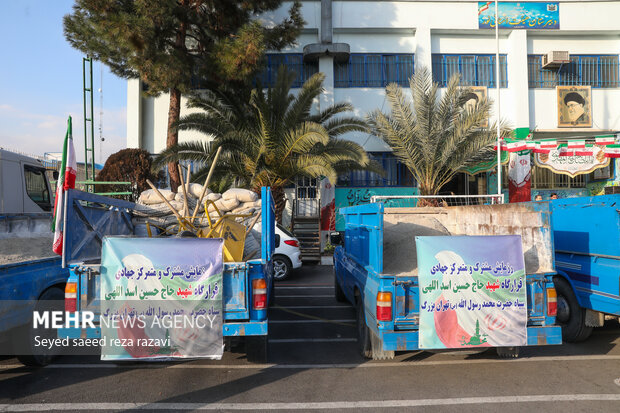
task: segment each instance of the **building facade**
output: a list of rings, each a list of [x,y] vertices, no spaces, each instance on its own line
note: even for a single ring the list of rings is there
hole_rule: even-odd
[[[499,39],[495,42],[494,2],[462,1],[324,1],[302,1],[305,26],[296,46],[268,56],[268,64],[262,80],[267,85],[280,63],[299,73],[297,85],[317,70],[325,74],[325,91],[317,104],[319,108],[343,101],[352,103],[358,116],[362,117],[374,110],[390,111],[383,90],[388,83],[396,82],[407,89],[409,76],[418,68],[424,66],[431,69],[435,80],[442,86],[454,72],[460,72],[463,82],[494,100],[490,123],[499,117],[508,121],[521,137],[530,136],[536,139],[590,137],[617,133],[620,129],[620,1],[499,2]],[[322,189],[335,198],[335,206],[353,204],[372,194],[410,193],[414,184],[408,171],[394,160],[388,147],[379,139],[369,134],[353,133],[346,137],[359,143],[385,166],[387,174],[384,178],[361,173],[341,177],[334,190],[333,185]],[[127,146],[142,148],[157,154],[165,147],[168,103],[167,94],[156,98],[143,98],[139,81],[128,81],[127,127]],[[553,191],[565,196],[602,193],[604,187],[619,184],[613,159],[606,171],[571,176],[539,166],[532,167],[532,195],[541,194],[545,199]],[[451,190],[466,193],[496,193],[493,173],[484,172],[472,177],[464,174]],[[280,20],[291,5],[285,3],[278,13],[260,17],[267,22]],[[207,138],[191,132],[180,132],[180,142]],[[570,119],[569,105],[577,106],[580,117]],[[582,95],[584,102],[568,102],[572,92]],[[496,79],[496,54],[499,50],[500,77]],[[188,113],[183,99],[182,115]],[[320,203],[327,206],[331,202],[328,198]]]

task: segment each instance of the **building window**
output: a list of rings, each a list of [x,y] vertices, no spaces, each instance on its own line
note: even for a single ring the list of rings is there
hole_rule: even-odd
[[[352,171],[346,174],[339,176],[337,186],[356,187],[415,187],[415,181],[410,171],[402,163],[401,164],[391,152],[370,152],[369,157],[379,163],[385,171],[387,175],[383,176],[377,174],[365,171]]]
[[[573,178],[567,175],[561,174],[557,174],[546,168],[539,167],[532,165],[531,185],[532,189],[544,189],[567,188],[585,188],[590,179],[589,180],[591,174],[583,175],[578,175]]]
[[[303,54],[299,53],[293,54],[265,54],[266,66],[258,77],[263,87],[273,87],[276,81],[278,69],[282,64],[291,72],[295,72],[297,75],[292,86],[294,88],[300,88],[310,77],[318,72],[318,61],[312,62],[303,62]]]
[[[571,85],[590,86],[596,88],[616,88],[620,87],[619,64],[619,55],[570,55],[571,63],[563,65],[558,68],[542,69],[542,55],[528,55],[528,66],[529,88],[551,88],[557,86]]]
[[[467,55],[449,54],[432,54],[432,68],[434,81],[438,83],[441,87],[445,87],[452,76],[459,72],[461,76],[461,84],[469,86],[484,86],[492,88],[496,88],[496,68],[495,63],[496,59],[496,55],[478,54]],[[507,70],[506,55],[500,55],[500,88],[507,88]]]
[[[384,87],[390,83],[396,83],[404,87],[408,87],[410,78],[414,72],[414,54],[351,54],[349,58],[348,62],[334,64],[334,86],[338,88],[361,87]]]

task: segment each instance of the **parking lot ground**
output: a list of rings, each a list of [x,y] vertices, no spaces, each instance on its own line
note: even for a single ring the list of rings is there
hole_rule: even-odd
[[[53,365],[38,369],[22,367],[13,357],[0,360],[0,411],[49,410],[77,411],[86,410],[153,410],[340,411],[399,411],[492,412],[553,411],[620,412],[620,327],[615,320],[609,320],[604,328],[595,329],[590,339],[582,343],[523,348],[519,360],[501,360],[492,349],[481,354],[416,352],[398,352],[394,360],[368,361],[357,354],[354,310],[350,305],[335,302],[332,269],[326,266],[304,266],[287,280],[276,284],[276,306],[270,310],[270,358],[268,364],[250,364],[242,353],[226,352],[220,361],[203,360],[157,363],[112,363],[99,361],[97,357],[67,357],[58,359]]]

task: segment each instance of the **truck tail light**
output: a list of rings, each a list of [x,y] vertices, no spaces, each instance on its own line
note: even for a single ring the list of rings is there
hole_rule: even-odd
[[[299,247],[299,242],[296,240],[284,240],[284,243],[290,246],[295,247]]]
[[[77,312],[77,283],[73,282],[67,282],[65,288],[65,312]]]
[[[259,310],[266,309],[267,305],[267,288],[265,279],[261,278],[252,280],[253,294],[253,310]]]
[[[556,316],[557,314],[557,294],[555,288],[548,288],[546,289],[547,301],[547,315],[550,316]]]
[[[377,292],[376,310],[377,320],[380,321],[392,321],[392,294],[389,292]]]

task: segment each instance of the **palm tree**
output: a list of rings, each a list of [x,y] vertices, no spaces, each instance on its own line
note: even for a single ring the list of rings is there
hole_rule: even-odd
[[[284,188],[298,176],[318,177],[325,176],[334,184],[339,173],[353,170],[368,170],[381,173],[381,168],[371,160],[361,146],[351,141],[339,138],[344,133],[355,131],[367,131],[365,120],[342,115],[354,109],[347,103],[335,104],[314,115],[310,114],[313,102],[323,91],[324,74],[318,72],[305,82],[295,97],[289,92],[297,75],[280,66],[274,87],[265,92],[260,85],[249,93],[228,90],[224,88],[204,93],[189,100],[188,107],[202,110],[180,118],[178,129],[198,131],[214,138],[213,143],[197,142],[181,143],[162,152],[155,161],[155,167],[176,160],[187,160],[202,161],[205,167],[191,178],[196,181],[205,176],[217,148],[223,147],[213,178],[232,179],[236,187],[245,187],[259,192],[261,186],[271,186],[276,206],[276,218],[280,223],[285,205]]]
[[[391,147],[395,156],[408,168],[418,183],[418,187],[421,195],[434,195],[459,172],[480,162],[491,160],[494,154],[493,146],[496,139],[496,124],[486,128],[481,126],[488,120],[491,103],[488,99],[479,99],[475,105],[466,105],[471,90],[460,86],[460,78],[458,74],[452,76],[443,95],[438,99],[439,85],[432,81],[431,71],[421,67],[410,80],[410,87],[413,105],[406,99],[401,88],[396,83],[389,84],[386,89],[386,95],[391,107],[391,114],[385,114],[380,111],[375,111],[369,114],[369,124],[374,134],[379,137]],[[504,138],[510,134],[510,129],[501,121],[501,134]]]

